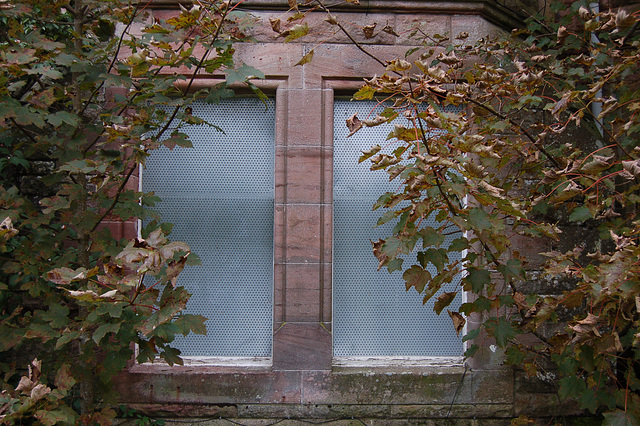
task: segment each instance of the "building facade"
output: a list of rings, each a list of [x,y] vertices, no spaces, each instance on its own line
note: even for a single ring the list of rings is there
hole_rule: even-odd
[[[211,129],[191,134],[196,150],[174,160],[170,174],[181,178],[173,184],[153,166],[168,161],[159,153],[141,173],[142,189],[157,191],[166,201],[160,208],[168,221],[176,223],[174,239],[186,239],[203,260],[203,267],[185,272],[190,283],[209,276],[190,290],[195,294],[189,308],[210,318],[207,338],[179,340],[178,345],[188,357],[183,367],[158,364],[131,365],[116,381],[123,401],[140,410],[157,416],[217,419],[226,418],[244,422],[289,419],[345,422],[355,419],[371,424],[439,424],[450,418],[458,424],[501,424],[521,415],[537,417],[572,414],[574,408],[559,403],[552,381],[526,378],[522,371],[501,365],[501,355],[488,342],[472,360],[463,362],[464,343],[455,334],[448,317],[436,317],[415,293],[406,293],[401,281],[373,275],[377,263],[369,251],[376,213],[367,212],[385,183],[358,168],[357,153],[371,141],[346,139],[344,118],[359,110],[361,117],[376,106],[349,101],[364,80],[384,71],[372,56],[385,60],[400,58],[416,43],[409,35],[416,24],[430,33],[449,34],[468,33],[472,41],[513,27],[534,5],[514,1],[507,4],[490,1],[419,1],[361,0],[359,5],[344,3],[331,9],[336,18],[353,31],[354,43],[324,20],[327,13],[313,11],[305,18],[312,30],[307,37],[286,44],[271,27],[270,19],[287,19],[288,2],[283,0],[247,0],[239,6],[256,17],[252,35],[257,42],[237,45],[237,59],[262,71],[266,78],[254,81],[270,98],[266,105],[247,96],[215,106],[194,105],[194,113],[204,115],[225,130],[224,136]],[[225,143],[243,147],[243,159],[230,159],[224,168],[212,167],[214,157],[224,155]],[[179,12],[175,1],[158,0],[151,2],[151,15],[164,18]],[[220,81],[218,76],[201,75],[194,83],[203,87]],[[526,241],[519,252],[535,254],[546,249]],[[313,48],[313,61],[295,66]],[[135,232],[134,223],[122,224],[125,233]],[[373,34],[365,35],[362,29],[375,23]],[[381,30],[387,25],[395,29],[395,34]]]

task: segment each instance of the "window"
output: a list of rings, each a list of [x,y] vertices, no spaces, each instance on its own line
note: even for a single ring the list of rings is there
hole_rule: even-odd
[[[178,336],[174,344],[186,356],[271,357],[273,318],[273,255],[275,108],[271,101],[267,106],[258,98],[233,98],[216,105],[197,102],[192,106],[193,114],[221,128],[225,133],[205,124],[180,129],[190,136],[194,149],[175,148],[171,151],[163,147],[148,158],[143,174],[143,191],[154,191],[163,201],[156,206],[163,220],[175,224],[170,239],[185,241],[200,258],[203,265],[185,268],[177,282],[193,294],[186,311],[208,317],[206,336],[190,335],[186,338]]]
[[[427,305],[422,305],[422,298],[413,290],[406,292],[401,270],[389,274],[386,269],[376,270],[378,262],[372,254],[371,242],[390,236],[393,223],[375,227],[382,210],[372,211],[373,203],[385,192],[396,192],[399,188],[398,181],[389,182],[388,175],[383,171],[370,172],[368,162],[357,164],[361,151],[370,149],[375,144],[383,145],[387,136],[393,129],[393,124],[387,124],[363,130],[346,140],[349,132],[344,121],[357,111],[360,117],[367,117],[376,107],[376,102],[356,102],[336,100],[334,104],[334,181],[333,204],[334,241],[333,250],[333,357],[384,356],[458,356],[462,354],[462,343],[453,331],[450,318],[446,314],[438,316],[433,310],[434,297]],[[415,255],[405,258],[405,267],[416,261]],[[444,239],[446,244],[460,235],[453,235]],[[453,282],[447,285],[452,289],[460,283]],[[396,147],[391,147],[384,152],[389,152]]]

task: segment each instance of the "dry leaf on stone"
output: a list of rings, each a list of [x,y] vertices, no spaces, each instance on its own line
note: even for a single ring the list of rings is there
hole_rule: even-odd
[[[365,36],[365,38],[369,39],[374,37],[374,31],[377,24],[378,23],[374,23],[363,27],[363,32]]]

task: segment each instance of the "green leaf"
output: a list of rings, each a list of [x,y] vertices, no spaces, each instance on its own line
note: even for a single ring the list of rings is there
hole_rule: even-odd
[[[55,348],[57,350],[72,341],[79,338],[81,334],[80,332],[74,331],[67,331],[57,340]]]
[[[459,237],[459,238],[454,239],[448,247],[449,251],[454,252],[459,252],[461,251],[469,248],[469,243],[467,239],[463,237]]]
[[[525,273],[524,269],[520,260],[516,259],[509,259],[506,264],[500,264],[497,268],[500,273],[508,280],[513,279],[525,279]]]
[[[481,231],[483,230],[487,230],[492,228],[492,222],[490,221],[489,216],[484,210],[480,208],[474,207],[469,212],[468,221],[474,229]]]
[[[598,400],[596,394],[596,390],[587,388],[582,393],[579,398],[580,404],[581,409],[588,409],[592,414],[596,413],[598,406]]]
[[[450,261],[447,254],[447,250],[443,249],[438,249],[430,248],[424,252],[425,256],[424,257],[431,263],[436,267],[438,272],[443,272],[445,265]]]
[[[467,358],[473,357],[479,348],[480,347],[476,344],[472,344],[464,353],[464,357]]]
[[[603,426],[638,426],[640,423],[640,419],[634,418],[631,414],[621,410],[615,410],[615,411],[603,413],[604,419]]]
[[[396,212],[392,210],[388,211],[386,211],[378,220],[375,226],[379,226],[384,224],[396,218]]]
[[[501,317],[487,323],[487,328],[491,333],[496,340],[497,345],[502,348],[506,347],[510,340],[516,337],[517,333],[510,321],[509,321]]]
[[[586,385],[584,380],[574,375],[570,375],[559,380],[559,387],[558,394],[560,398],[564,400],[568,399],[579,398],[586,389]]]
[[[357,100],[362,100],[373,99],[373,98],[377,92],[378,91],[374,88],[368,85],[364,85],[354,94],[353,98]]]
[[[465,342],[477,338],[480,334],[481,329],[480,328],[476,328],[476,329],[471,330],[463,336],[462,341]]]
[[[69,407],[65,405],[59,405],[57,409],[51,410],[39,410],[35,412],[34,417],[40,421],[44,425],[68,424],[66,425],[76,424],[78,414],[73,410]]]
[[[68,316],[70,312],[69,308],[58,303],[55,303],[50,305],[48,310],[41,314],[41,318],[45,321],[49,322],[52,327],[57,329],[61,328],[66,327],[69,322]]]
[[[572,222],[583,222],[587,220],[592,219],[593,217],[589,209],[585,206],[579,206],[572,211],[568,219]]]
[[[491,284],[491,279],[490,272],[485,270],[481,270],[475,267],[469,267],[467,270],[467,276],[462,280],[470,286],[470,290],[474,293],[481,293],[487,286]]]
[[[373,207],[373,210],[375,210],[390,203],[395,196],[395,194],[391,192],[387,192],[380,196],[376,202]]]
[[[64,123],[68,124],[73,127],[77,127],[80,122],[80,118],[76,115],[65,111],[59,111],[54,114],[47,115],[46,121],[55,127],[59,127]]]
[[[96,344],[99,344],[102,339],[106,334],[111,333],[117,333],[120,328],[121,324],[119,323],[104,323],[100,325],[94,332],[92,338]]]
[[[387,263],[386,266],[388,270],[389,274],[395,271],[401,271],[402,269],[402,265],[404,261],[404,259],[400,258],[395,258]]]
[[[214,86],[210,88],[208,93],[204,100],[208,103],[212,103],[217,104],[222,100],[227,98],[231,98],[236,95],[233,91],[226,86],[226,82]]]
[[[307,23],[302,24],[296,24],[290,29],[281,34],[286,35],[284,42],[290,42],[297,39],[301,38],[309,33],[309,28]]]
[[[444,235],[437,230],[431,227],[424,227],[419,231],[419,235],[423,238],[423,247],[426,248],[434,246],[437,247],[441,245],[444,241]]]
[[[206,335],[207,332],[205,323],[207,319],[204,316],[200,315],[184,314],[177,318],[174,323],[179,329],[181,333],[185,336],[192,332],[196,334],[202,335]]]
[[[403,241],[397,237],[393,236],[388,238],[383,245],[381,251],[389,257],[393,258],[400,253],[404,253],[408,254],[410,252]]]
[[[264,79],[265,75],[260,71],[253,67],[243,63],[242,65],[235,70],[231,69],[227,69],[225,72],[227,75],[227,85],[230,85],[236,82],[243,82],[247,80],[256,79]]]
[[[165,360],[172,367],[174,364],[183,365],[183,360],[179,357],[180,353],[180,350],[168,347],[165,347],[164,351],[160,353],[161,358]]]

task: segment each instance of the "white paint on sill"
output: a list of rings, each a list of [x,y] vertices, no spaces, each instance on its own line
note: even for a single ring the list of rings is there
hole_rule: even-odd
[[[367,356],[363,357],[333,357],[333,367],[425,367],[459,367],[464,365],[463,361],[463,357],[428,357],[406,356],[388,356],[376,357]]]

